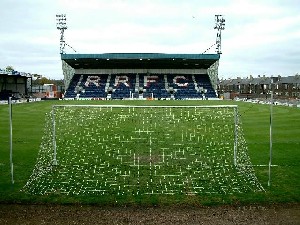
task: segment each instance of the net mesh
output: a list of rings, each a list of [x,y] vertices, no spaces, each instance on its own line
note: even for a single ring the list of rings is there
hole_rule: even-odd
[[[204,108],[198,107],[95,107],[54,107],[55,123],[55,143],[53,139],[53,118],[51,113],[46,115],[44,134],[37,160],[32,175],[22,190],[29,193],[42,195],[54,193],[68,194],[127,195],[160,194],[185,194],[192,195],[204,193],[220,193],[225,194],[263,190],[254,173],[248,154],[247,146],[243,134],[240,122],[235,122],[235,108],[225,107]],[[57,165],[53,165],[54,152],[54,142],[56,145],[56,153]],[[234,158],[234,146],[236,142],[236,162]]]

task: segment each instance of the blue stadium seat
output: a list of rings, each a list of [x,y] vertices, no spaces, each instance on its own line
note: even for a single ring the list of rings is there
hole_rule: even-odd
[[[176,99],[201,99],[202,97],[211,98],[217,97],[210,80],[208,74],[166,74],[168,75],[160,74],[149,74],[143,73],[139,74],[133,73],[122,73],[118,74],[84,75],[75,74],[73,77],[65,94],[65,98],[75,98],[79,96],[79,98],[107,98],[108,96],[113,99],[138,98],[141,96],[144,98],[151,98],[162,99],[174,97]]]
[[[68,89],[67,89],[65,94],[65,98],[74,98],[79,94],[80,99],[81,98],[106,98],[107,94],[105,88],[105,86],[108,74],[102,75],[83,75],[75,74],[69,85]]]

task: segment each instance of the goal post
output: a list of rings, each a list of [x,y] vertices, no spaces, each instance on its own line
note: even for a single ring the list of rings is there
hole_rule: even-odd
[[[47,194],[56,192],[70,194],[121,195],[173,194],[231,193],[263,190],[254,173],[247,151],[247,145],[244,138],[239,117],[237,105],[172,106],[106,105],[53,105],[50,113],[46,116],[45,131],[36,165],[30,178],[23,190],[32,193]]]

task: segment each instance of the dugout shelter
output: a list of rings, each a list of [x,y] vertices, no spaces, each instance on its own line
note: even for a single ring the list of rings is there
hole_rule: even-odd
[[[20,98],[27,95],[28,94],[27,85],[27,81],[28,77],[24,74],[17,71],[10,71],[0,70],[0,100],[8,100],[9,97],[18,98]]]
[[[174,54],[152,53],[105,53],[103,54],[61,54],[62,65],[66,89],[64,98],[68,99],[144,99],[148,98],[155,99],[190,99],[217,98],[216,92],[220,54]]]

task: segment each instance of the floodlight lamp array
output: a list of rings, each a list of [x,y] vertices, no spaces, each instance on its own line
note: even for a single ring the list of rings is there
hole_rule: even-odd
[[[224,15],[215,15],[215,24],[216,22],[214,29],[220,30],[224,30],[225,28],[225,20],[223,16]]]
[[[67,29],[66,20],[66,14],[58,14],[57,16],[56,14],[57,25],[57,29],[62,30],[63,30]]]
[[[57,22],[56,26],[57,24],[57,29],[60,30],[60,54],[64,54],[65,52],[64,50],[66,45],[67,45],[64,39],[64,32],[67,28],[66,21],[66,14],[57,14],[56,17]]]
[[[214,29],[217,29],[218,30],[217,34],[216,43],[216,53],[218,54],[222,54],[221,49],[221,31],[225,29],[225,20],[223,16],[224,15],[215,15],[215,25]]]

